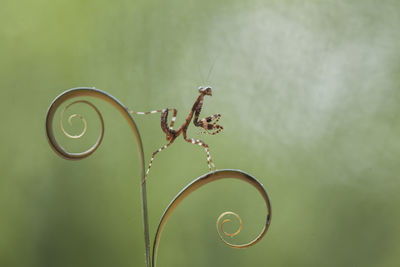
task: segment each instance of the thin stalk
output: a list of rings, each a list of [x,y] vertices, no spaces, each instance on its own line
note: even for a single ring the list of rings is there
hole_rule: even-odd
[[[146,182],[144,179],[144,173],[142,176],[142,207],[143,219],[144,231],[145,245],[146,267],[151,267],[150,262],[150,249],[149,230],[148,216],[147,199]]]

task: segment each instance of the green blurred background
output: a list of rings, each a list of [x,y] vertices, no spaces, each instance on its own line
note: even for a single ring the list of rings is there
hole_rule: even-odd
[[[137,112],[167,107],[178,108],[178,123],[182,122],[198,94],[197,86],[208,84],[214,87],[213,96],[206,98],[202,116],[221,113],[224,132],[215,136],[197,136],[197,130],[190,127],[189,136],[200,138],[210,145],[216,167],[241,169],[257,177],[265,186],[271,197],[273,212],[271,228],[265,238],[255,246],[244,250],[231,249],[220,241],[215,231],[215,220],[223,211],[232,210],[243,216],[244,228],[236,242],[249,242],[261,229],[265,214],[261,197],[249,186],[237,181],[223,181],[208,185],[190,196],[174,213],[167,225],[160,244],[158,266],[398,266],[400,259],[400,186],[399,182],[400,162],[400,1],[353,1],[211,1],[147,1],[59,0],[16,1],[2,0],[0,11],[0,112],[1,116],[0,147],[0,267],[145,266],[140,195],[139,166],[136,144],[126,122],[110,105],[101,101],[94,101],[104,114],[106,129],[104,141],[94,155],[81,161],[73,162],[59,158],[51,149],[45,137],[44,122],[46,110],[55,96],[72,87],[91,86],[105,90]],[[148,185],[149,216],[152,238],[162,212],[172,198],[189,182],[208,171],[204,150],[180,140],[155,158]],[[147,163],[152,152],[166,143],[159,126],[159,115],[136,117],[143,139]],[[89,136],[75,145],[60,137],[73,150],[81,150],[91,144],[98,128],[98,120],[88,114]],[[90,109],[76,105],[77,109],[90,113]],[[79,123],[69,130],[79,132]]]

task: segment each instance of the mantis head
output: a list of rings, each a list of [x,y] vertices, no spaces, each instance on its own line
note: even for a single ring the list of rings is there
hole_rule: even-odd
[[[201,86],[200,86],[198,90],[199,90],[200,94],[207,95],[213,96],[212,95],[212,88],[208,86],[205,87]]]

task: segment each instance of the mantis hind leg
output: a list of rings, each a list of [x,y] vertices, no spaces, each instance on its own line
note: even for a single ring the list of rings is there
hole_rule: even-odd
[[[152,163],[156,154],[167,148],[167,147],[171,145],[174,140],[171,141],[167,144],[160,148],[154,152],[153,153],[149,163],[148,168],[145,175],[145,180],[147,180],[150,169],[152,165]]]
[[[211,156],[209,150],[209,146],[203,142],[203,141],[190,138],[184,137],[185,140],[190,143],[199,145],[200,146],[204,147],[205,151],[206,151],[207,159],[208,166],[210,171],[212,171],[215,166],[213,162],[212,161]]]

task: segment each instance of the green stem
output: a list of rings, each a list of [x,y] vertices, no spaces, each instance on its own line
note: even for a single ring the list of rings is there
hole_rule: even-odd
[[[148,213],[147,202],[147,198],[146,183],[144,180],[144,174],[142,177],[142,207],[143,219],[144,229],[145,247],[146,263],[146,267],[150,267],[150,247],[149,232]]]

